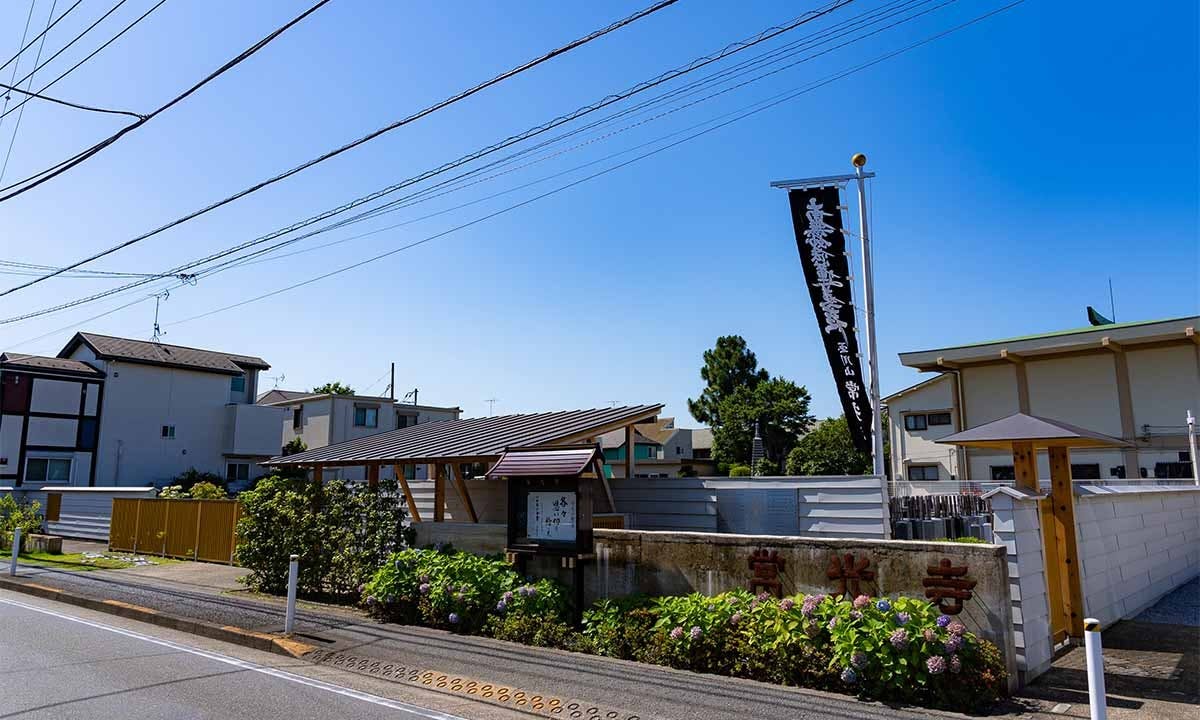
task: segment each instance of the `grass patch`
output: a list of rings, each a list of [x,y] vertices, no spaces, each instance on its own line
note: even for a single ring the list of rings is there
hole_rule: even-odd
[[[129,559],[129,555],[122,553],[108,553],[100,557],[89,556],[82,553],[53,554],[40,552],[23,553],[19,556],[22,563],[33,566],[47,567],[66,570],[87,571],[102,569],[122,569],[133,567],[136,563]],[[152,562],[159,565],[177,562],[166,558],[154,558]]]

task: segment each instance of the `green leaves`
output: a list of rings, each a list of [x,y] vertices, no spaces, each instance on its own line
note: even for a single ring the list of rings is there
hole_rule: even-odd
[[[845,416],[823,420],[805,436],[787,456],[787,471],[789,475],[855,475],[867,473],[872,465],[869,454],[860,452],[854,447]]]

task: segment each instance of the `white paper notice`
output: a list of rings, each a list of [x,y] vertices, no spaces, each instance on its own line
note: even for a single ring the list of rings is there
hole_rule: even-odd
[[[528,537],[537,539],[557,541],[574,541],[576,537],[576,494],[571,492],[529,492],[527,503],[527,529]]]

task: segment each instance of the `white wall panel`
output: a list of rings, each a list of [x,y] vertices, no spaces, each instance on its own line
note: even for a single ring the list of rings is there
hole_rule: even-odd
[[[33,383],[30,410],[34,412],[68,414],[77,415],[79,411],[81,388],[82,383],[75,381],[53,380],[41,378],[34,378]]]

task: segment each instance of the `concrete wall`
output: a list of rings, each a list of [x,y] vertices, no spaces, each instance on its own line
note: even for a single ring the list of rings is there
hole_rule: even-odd
[[[1051,639],[1049,605],[1038,505],[1041,496],[1022,493],[1011,488],[1004,488],[990,494],[993,512],[993,530],[995,541],[1005,547],[1011,611],[1016,668],[1023,686],[1050,668],[1053,651]]]
[[[1200,573],[1200,487],[1105,487],[1085,486],[1078,488],[1076,512],[1085,612],[1106,626],[1121,619],[1133,617],[1167,593]]]

